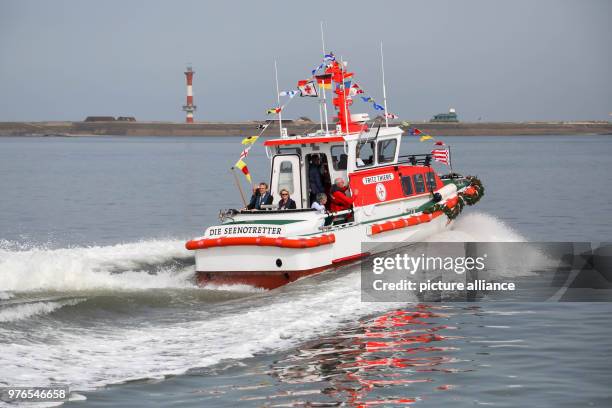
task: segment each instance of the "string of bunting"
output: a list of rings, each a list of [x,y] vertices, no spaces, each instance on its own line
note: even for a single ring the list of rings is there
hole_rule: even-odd
[[[409,136],[420,136],[419,139],[420,142],[424,142],[428,140],[433,140],[436,147],[431,152],[432,156],[435,161],[440,162],[444,164],[449,166],[451,165],[451,161],[449,148],[443,141],[439,140],[428,134],[424,134],[421,130],[415,127],[411,127],[409,122],[405,121],[401,123],[400,127],[406,131]]]
[[[298,89],[287,90],[279,92],[279,96],[284,96],[289,97],[289,101],[298,94],[302,97],[318,97],[317,88],[316,90],[315,81],[321,89],[331,89],[331,77],[326,74],[320,75],[316,75],[320,70],[326,67],[332,62],[336,60],[335,55],[331,52],[325,55],[323,61],[312,70],[310,78],[298,82]],[[374,98],[367,95],[364,89],[349,77],[343,83],[337,85],[349,90],[348,95],[349,98],[359,95],[361,100],[367,103],[371,103],[375,111],[383,111],[384,118],[392,119],[399,119],[398,115],[385,111],[384,106],[376,102]],[[266,111],[267,114],[280,114],[289,102],[282,105],[283,106],[271,108]]]
[[[277,114],[281,113],[294,97],[299,94],[302,97],[317,97],[319,96],[317,92],[315,83],[316,73],[330,62],[335,60],[333,53],[325,55],[322,63],[320,64],[311,71],[311,76],[306,80],[302,80],[298,81],[298,89],[286,90],[279,92],[279,96],[284,96],[289,97],[289,100],[281,106],[268,109],[265,114]]]
[[[248,155],[250,150],[256,142],[266,130],[270,124],[268,121],[267,123],[259,125],[258,128],[260,131],[258,135],[251,136],[244,138],[240,143],[246,147],[242,151],[238,160],[231,169],[238,168],[242,172],[249,183],[252,183],[252,179],[247,165],[244,161]]]
[[[344,85],[349,88],[349,92],[348,97],[359,95],[361,100],[366,103],[371,103],[374,110],[379,111],[383,111],[386,118],[391,119],[398,119],[399,116],[390,112],[385,111],[384,106],[377,103],[373,97],[369,96],[369,92],[368,92],[361,86],[356,82],[350,81],[345,81]]]

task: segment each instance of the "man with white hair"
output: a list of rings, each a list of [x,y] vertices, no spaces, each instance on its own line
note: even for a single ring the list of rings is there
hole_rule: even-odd
[[[330,208],[331,212],[336,212],[346,210],[351,208],[354,202],[355,197],[348,197],[346,193],[349,187],[345,185],[344,179],[340,178],[336,178],[331,190],[331,201]],[[357,191],[354,191],[355,195],[357,194]]]
[[[324,193],[320,193],[316,195],[316,199],[313,203],[311,207],[311,208],[316,210],[318,213],[323,214],[327,211],[325,206],[327,202],[327,195]]]

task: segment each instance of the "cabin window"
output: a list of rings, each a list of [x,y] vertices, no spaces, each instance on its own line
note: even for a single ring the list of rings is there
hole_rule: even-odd
[[[402,186],[404,194],[404,195],[408,196],[413,194],[413,190],[411,178],[410,176],[402,176],[401,179]]]
[[[413,177],[416,193],[424,193],[425,191],[425,187],[424,178],[422,174],[415,174]]]
[[[374,152],[375,146],[374,142],[361,142],[357,144],[356,153],[356,167],[361,168],[371,166],[374,164]]]
[[[430,191],[434,191],[435,190],[437,185],[434,173],[432,172],[428,172],[426,176],[427,178],[427,184],[428,188]]]
[[[280,191],[283,189],[287,189],[291,195],[292,193],[293,195],[294,179],[293,165],[291,161],[282,161],[279,168],[278,186],[276,191]]]
[[[344,150],[344,146],[342,145],[331,146],[331,154],[334,170],[347,170],[347,163],[348,157]]]
[[[278,154],[294,154],[302,156],[301,155],[301,150],[300,148],[290,147],[278,147],[277,150]]]
[[[383,163],[392,162],[395,158],[395,154],[397,145],[397,141],[395,138],[390,140],[383,140],[378,142],[378,163]]]

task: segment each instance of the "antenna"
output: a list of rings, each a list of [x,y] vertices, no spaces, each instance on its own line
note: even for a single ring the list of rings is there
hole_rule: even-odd
[[[388,118],[387,102],[386,93],[385,77],[384,64],[383,44],[382,40],[380,44],[381,61],[382,79],[383,93],[383,97],[385,122],[387,128],[389,127]]]
[[[322,88],[323,100],[323,112],[325,124],[325,129],[327,135],[329,132],[328,120],[328,116],[326,100],[325,84],[324,83]],[[325,58],[326,52],[325,47],[324,34],[323,25],[323,21],[320,21],[321,38],[322,44],[323,58]]]
[[[275,60],[274,59],[275,77],[276,87],[277,105],[279,109],[281,109],[280,99],[280,95],[278,77],[277,61]],[[280,137],[283,137],[282,122],[282,111],[283,110],[279,110],[278,114],[279,126]]]
[[[345,68],[345,63],[341,55],[342,82],[343,102],[343,104],[345,121],[345,126],[346,130],[345,131],[348,136],[349,132],[349,123],[348,112],[347,103],[348,103],[347,99],[347,95],[345,87],[345,80],[344,76]]]

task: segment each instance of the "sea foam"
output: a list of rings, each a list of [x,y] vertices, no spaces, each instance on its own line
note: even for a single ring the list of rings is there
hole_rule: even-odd
[[[38,248],[30,248],[23,250],[15,250],[0,246],[0,290],[11,292],[18,292],[44,290],[73,291],[99,289],[143,289],[193,286],[190,278],[194,271],[176,271],[171,268],[165,268],[159,271],[155,270],[155,266],[178,260],[189,260],[192,256],[184,247],[184,241],[166,241],[153,240],[107,246],[76,247],[56,249]]]

